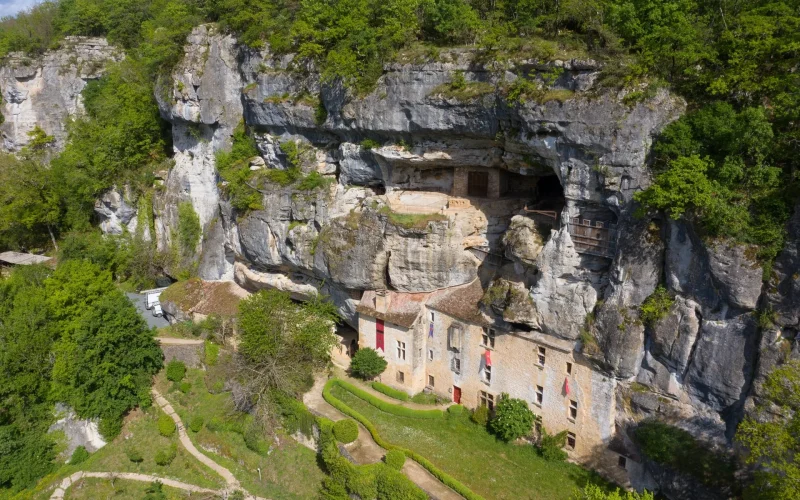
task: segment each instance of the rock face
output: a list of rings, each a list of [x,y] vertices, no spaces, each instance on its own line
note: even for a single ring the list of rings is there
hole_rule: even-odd
[[[518,69],[536,72],[558,68],[562,73],[550,90],[573,93],[568,99],[510,103],[502,90],[517,74],[487,69],[467,50],[443,50],[438,62],[388,65],[372,93],[356,97],[337,84],[321,84],[317,74],[291,72],[292,56],[278,57],[244,47],[211,26],[200,26],[188,37],[184,60],[174,69],[172,85],[156,91],[161,113],[173,128],[174,162],[154,200],[155,240],[162,251],[173,249],[180,205],[190,204],[204,229],[194,262],[202,279],[234,281],[248,290],[283,289],[300,301],[319,293],[329,295],[349,324],[358,325],[355,308],[363,291],[428,292],[480,280],[489,287],[483,307],[499,328],[533,330],[574,342],[602,376],[616,377],[622,390],[635,381],[642,386],[627,399],[618,391],[617,426],[620,430],[646,415],[674,417],[699,437],[727,438],[759,392],[760,383],[771,369],[800,352],[800,208],[787,229],[787,242],[766,281],[752,248],[703,238],[694,221],[636,218],[633,194],[649,186],[652,176],[646,162],[654,136],[684,111],[684,102],[663,90],[639,103],[625,104],[624,93],[597,84],[601,66],[593,61],[557,61],[543,65],[520,63]],[[63,142],[63,119],[80,111],[80,91],[105,62],[119,57],[101,40],[77,39],[28,66],[18,57],[2,68],[4,149],[18,150],[36,123]],[[259,156],[247,160],[259,201],[246,211],[233,208],[226,183],[216,169],[216,153],[231,146],[233,130],[243,122],[255,140]],[[96,211],[106,233],[135,229],[134,205],[115,190],[97,202]],[[645,324],[640,308],[661,283],[672,300],[661,317]],[[460,101],[447,90],[456,71],[462,71],[469,88],[491,89]],[[281,185],[266,174],[290,168],[307,181]],[[653,468],[665,485],[673,480]]]
[[[103,38],[66,37],[58,50],[48,52],[39,59],[31,59],[21,54],[11,54],[0,69],[0,87],[3,97],[1,110],[5,121],[0,126],[3,141],[0,147],[5,151],[18,151],[29,142],[28,134],[37,126],[56,138],[56,147],[62,147],[66,136],[67,119],[80,113],[83,109],[81,93],[89,80],[99,78],[108,63],[123,56]]]

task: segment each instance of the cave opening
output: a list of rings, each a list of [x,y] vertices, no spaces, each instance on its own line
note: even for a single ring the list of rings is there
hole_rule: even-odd
[[[535,195],[532,208],[543,210],[553,210],[559,213],[565,204],[564,191],[559,178],[555,175],[538,177],[536,185]]]

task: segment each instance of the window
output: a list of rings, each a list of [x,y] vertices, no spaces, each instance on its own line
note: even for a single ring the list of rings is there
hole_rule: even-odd
[[[571,362],[567,362],[566,365],[566,373],[569,375],[573,374],[572,373],[572,366],[573,366]]]
[[[400,360],[405,360],[406,358],[406,346],[405,342],[397,341],[397,359]]]
[[[570,401],[569,412],[569,419],[574,422],[576,420],[578,412],[578,405],[577,401],[572,400]]]
[[[539,347],[538,350],[538,363],[541,367],[545,365],[546,357],[546,349],[543,347]]]
[[[434,353],[433,349],[429,349],[428,352],[428,359],[429,361],[433,361],[434,357]]]
[[[537,386],[536,389],[536,404],[541,406],[543,402],[543,387],[541,386]]]
[[[618,458],[618,466],[624,469],[626,469],[627,462],[627,458],[624,456],[620,455]]]
[[[459,374],[460,374],[461,369],[460,360],[459,358],[453,358],[451,362],[451,369],[454,373]]]
[[[460,351],[461,347],[462,335],[463,331],[460,325],[451,325],[448,330],[448,340],[449,348],[455,351]]]
[[[433,387],[435,386],[435,383],[434,376],[430,375],[428,375],[428,386]]]
[[[488,384],[491,383],[491,371],[492,367],[488,365],[484,367],[483,372],[483,381]]]
[[[398,371],[396,375],[396,379],[398,383],[403,384],[404,382],[404,372],[400,371]]]
[[[482,346],[489,348],[494,348],[495,344],[495,330],[490,328],[484,328],[482,336]]]
[[[570,450],[574,450],[576,445],[576,435],[573,433],[569,432],[567,435],[567,446]]]
[[[479,401],[481,406],[486,406],[492,412],[494,408],[494,395],[488,393],[484,391],[479,391]]]
[[[430,321],[432,324],[435,320],[435,314],[432,310],[430,313]]]

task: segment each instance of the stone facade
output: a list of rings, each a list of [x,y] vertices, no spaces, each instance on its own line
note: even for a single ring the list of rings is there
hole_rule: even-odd
[[[428,391],[473,409],[484,403],[493,406],[503,393],[526,401],[548,434],[568,431],[570,437],[567,450],[571,458],[590,465],[622,484],[629,484],[627,473],[641,468],[637,460],[625,452],[613,451],[608,448],[615,436],[616,403],[615,398],[616,380],[595,370],[584,357],[575,351],[575,342],[535,331],[502,330],[491,328],[480,312],[475,301],[483,292],[478,280],[470,284],[427,294],[401,294],[387,291],[387,302],[382,305],[373,292],[367,292],[359,308],[359,346],[376,348],[379,335],[378,323],[383,322],[383,349],[378,349],[389,365],[379,381],[410,394]],[[399,316],[399,310],[411,303],[419,305],[414,317]],[[415,295],[414,300],[403,299],[402,295]],[[619,456],[625,456],[624,467],[620,463]],[[539,426],[531,431],[534,436],[539,432]],[[392,318],[403,324],[391,323]]]

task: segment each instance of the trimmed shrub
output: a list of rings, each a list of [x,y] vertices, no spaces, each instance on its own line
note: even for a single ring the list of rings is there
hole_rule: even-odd
[[[548,434],[545,429],[542,429],[542,435],[539,446],[540,455],[547,461],[564,461],[567,457],[567,453],[562,449],[566,441],[567,431],[563,431],[555,435]]]
[[[350,368],[351,373],[356,377],[366,380],[370,380],[384,372],[387,366],[387,361],[382,357],[378,353],[375,349],[369,348],[360,348],[351,359]]]
[[[373,389],[390,397],[402,401],[409,401],[409,395],[403,391],[395,389],[386,385],[376,381],[371,384]]]
[[[350,419],[344,419],[334,423],[332,429],[333,434],[337,441],[347,444],[355,441],[358,437],[359,430],[356,422]]]
[[[179,389],[182,393],[187,394],[191,391],[191,387],[192,387],[191,383],[187,382],[181,382],[178,386]]]
[[[487,406],[481,405],[472,412],[471,419],[474,423],[485,427],[489,420],[489,410]]]
[[[399,416],[424,419],[435,419],[444,417],[444,412],[441,410],[419,410],[410,408],[387,402],[376,397],[368,392],[361,389],[354,385],[339,379],[333,379],[332,382],[373,406],[385,412]]]
[[[387,465],[393,469],[400,471],[405,463],[406,457],[402,451],[395,449],[388,451],[384,457],[384,461]]]
[[[125,450],[126,457],[132,462],[135,463],[140,463],[143,461],[143,457],[137,449],[133,448],[129,448]]]
[[[203,417],[199,415],[195,415],[190,419],[189,426],[190,430],[195,433],[199,432],[202,430],[204,423]]]
[[[155,455],[154,460],[157,465],[164,466],[168,466],[175,459],[177,452],[176,446],[174,445],[168,448],[159,450]]]
[[[463,405],[457,404],[456,404],[449,406],[447,409],[447,413],[451,415],[452,416],[460,416],[464,414],[465,408]]]
[[[502,440],[508,442],[513,441],[530,433],[534,419],[534,415],[524,400],[509,397],[508,394],[503,393],[495,409],[495,414],[489,423],[489,430]]]
[[[98,424],[98,429],[100,433],[107,442],[110,442],[120,434],[122,427],[122,421],[121,417],[102,417]]]
[[[376,468],[377,498],[391,500],[427,500],[428,496],[404,475],[398,471],[378,463]]]
[[[180,382],[184,378],[186,371],[186,367],[184,363],[180,361],[174,359],[168,363],[166,369],[166,373],[167,379],[173,382]]]
[[[174,435],[176,427],[175,423],[170,416],[162,413],[159,417],[158,422],[158,429],[160,434],[165,437],[170,437]]]
[[[70,459],[69,464],[72,465],[77,465],[82,463],[88,459],[90,455],[86,448],[83,446],[78,446],[74,451]]]

